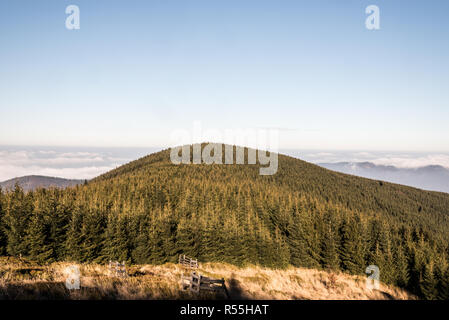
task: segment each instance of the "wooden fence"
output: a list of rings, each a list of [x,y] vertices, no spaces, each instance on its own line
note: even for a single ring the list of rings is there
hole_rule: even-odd
[[[189,290],[194,293],[198,294],[201,291],[207,291],[218,292],[224,294],[229,299],[229,295],[225,283],[225,279],[214,279],[200,275],[193,271],[190,276],[186,276],[182,275],[181,280],[182,290]]]
[[[179,258],[179,264],[180,264],[185,267],[189,268],[193,268],[197,269],[198,267],[198,260],[196,259],[191,258],[185,255],[180,255]]]
[[[112,262],[113,261],[109,261],[109,265],[108,267],[110,276],[123,277],[127,277],[125,262],[120,263],[116,261]]]

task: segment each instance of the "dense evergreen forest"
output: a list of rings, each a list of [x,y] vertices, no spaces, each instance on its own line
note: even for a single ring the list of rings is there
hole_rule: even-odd
[[[279,155],[279,171],[273,176],[259,176],[259,165],[175,165],[170,162],[169,149],[150,155],[113,170],[83,185],[62,190],[54,189],[41,189],[26,193],[18,187],[11,191],[0,193],[0,255],[22,256],[44,263],[60,260],[105,262],[111,259],[141,264],[145,263],[158,264],[175,260],[180,253],[196,257],[201,261],[219,261],[238,265],[255,264],[276,268],[283,268],[289,265],[311,268],[340,270],[353,274],[363,274],[367,265],[379,265],[381,281],[405,288],[423,298],[432,299],[449,299],[449,194],[424,191],[408,187],[336,173],[291,157]]]

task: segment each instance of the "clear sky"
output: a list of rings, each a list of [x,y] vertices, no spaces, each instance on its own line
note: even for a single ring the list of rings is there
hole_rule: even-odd
[[[208,128],[281,128],[280,148],[442,151],[449,152],[449,1],[353,0],[262,1],[212,0],[147,0],[143,1],[87,0],[5,0],[0,2],[0,145],[92,146],[117,147],[167,146],[171,131],[178,129],[191,129],[195,120]],[[380,30],[370,31],[365,28],[365,8],[372,3],[380,7]],[[65,8],[72,3],[80,8],[80,30],[67,30]]]

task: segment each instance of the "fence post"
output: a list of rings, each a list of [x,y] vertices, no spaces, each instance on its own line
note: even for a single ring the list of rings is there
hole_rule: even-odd
[[[230,296],[226,287],[224,278],[222,278],[222,287],[224,291],[227,298],[228,299],[230,299]]]
[[[199,293],[200,289],[200,276],[199,276],[194,272],[192,272],[191,277],[190,289],[192,292]]]

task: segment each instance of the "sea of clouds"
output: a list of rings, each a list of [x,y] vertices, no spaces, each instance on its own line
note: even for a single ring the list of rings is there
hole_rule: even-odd
[[[70,179],[90,179],[117,167],[123,164],[155,151],[154,148],[81,148],[17,147],[0,147],[0,181],[28,175],[40,175],[65,178]]]
[[[314,163],[361,162],[370,162],[379,165],[393,166],[397,168],[411,169],[424,167],[431,165],[439,165],[449,169],[449,154],[445,153],[425,153],[411,152],[407,153],[403,152],[376,152],[346,151],[292,151],[290,150],[285,153],[297,157],[307,161]]]
[[[126,163],[146,155],[160,150],[162,148],[81,148],[59,147],[16,147],[0,146],[0,182],[13,178],[29,175],[41,175],[73,179],[90,179]],[[439,153],[418,153],[343,151],[318,151],[296,150],[280,150],[280,152],[314,163],[359,162],[371,162],[378,165],[390,165],[400,168],[417,168],[432,165],[440,165],[449,169],[449,154]]]

